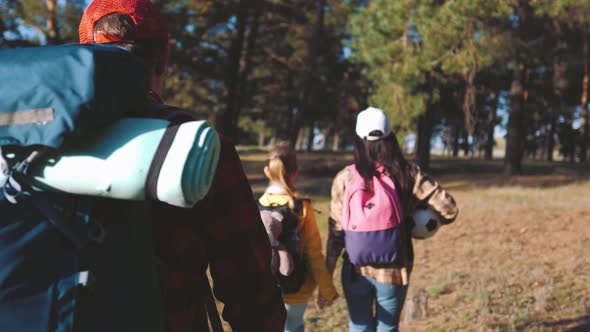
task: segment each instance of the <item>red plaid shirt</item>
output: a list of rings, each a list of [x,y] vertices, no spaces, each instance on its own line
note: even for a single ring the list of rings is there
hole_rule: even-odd
[[[216,298],[224,303],[223,317],[231,326],[234,331],[251,331],[262,332],[283,331],[286,314],[280,290],[269,268],[271,256],[269,241],[259,215],[259,211],[237,153],[231,143],[222,137],[222,145],[218,167],[209,194],[192,209],[181,209],[161,205],[156,208],[155,237],[158,257],[163,261],[163,278],[164,304],[166,315],[166,331],[186,331],[192,316],[192,331],[208,331],[204,289],[207,267],[210,268]]]

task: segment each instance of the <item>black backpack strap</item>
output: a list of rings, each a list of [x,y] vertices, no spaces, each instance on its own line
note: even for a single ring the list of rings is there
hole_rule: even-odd
[[[195,294],[195,304],[190,308],[189,313],[193,313],[193,315],[188,317],[185,322],[184,331],[189,332],[193,331],[195,306],[199,304],[204,304],[209,322],[214,332],[224,332],[223,326],[221,320],[211,288],[208,280],[207,273],[204,273],[201,284],[196,287]]]
[[[223,327],[217,307],[215,299],[212,291],[207,276],[203,280],[205,295],[205,304],[208,316],[213,332],[222,332],[224,331]]]
[[[206,120],[203,116],[189,111],[165,104],[162,104],[150,102],[148,105],[148,117],[163,119],[172,122],[170,123],[178,124],[191,121]]]
[[[294,224],[298,225],[300,221],[301,213],[303,210],[304,202],[310,202],[310,199],[306,198],[295,198],[293,201],[293,208],[289,208],[289,204],[280,205],[276,204],[267,206],[261,204],[259,200],[256,201],[260,210],[268,210],[277,211],[287,217],[290,215],[297,218],[297,222]]]
[[[160,142],[157,148],[153,159],[150,165],[146,179],[145,192],[146,197],[157,198],[157,185],[161,169],[167,156],[169,150],[179,129],[180,125],[176,124],[170,124],[166,129]]]
[[[294,199],[294,204],[293,213],[299,218],[303,210],[304,204],[306,202],[311,202],[311,200],[307,198],[296,198],[298,199]]]
[[[59,231],[78,249],[84,248],[91,243],[100,244],[104,241],[105,235],[105,229],[101,222],[91,222],[85,227],[78,227],[66,218],[53,207],[48,199],[41,195],[36,194],[29,197],[32,204],[46,217],[47,217],[49,222]],[[77,228],[81,228],[78,231]]]
[[[194,114],[189,112],[169,105],[149,102],[148,105],[148,113],[149,117],[153,117],[169,121],[170,125],[166,129],[162,138],[157,148],[153,159],[148,171],[146,179],[145,191],[146,197],[157,198],[157,186],[159,174],[167,155],[181,124],[187,122],[196,120]]]

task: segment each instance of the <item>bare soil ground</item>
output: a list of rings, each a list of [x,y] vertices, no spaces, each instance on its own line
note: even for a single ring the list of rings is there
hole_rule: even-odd
[[[501,161],[491,161],[435,159],[430,173],[455,197],[459,205],[460,215],[454,223],[444,227],[432,238],[415,242],[416,259],[405,309],[402,315],[402,331],[590,331],[590,167],[560,163],[526,162],[524,176],[511,177],[501,176]],[[332,177],[352,158],[347,154],[323,153],[299,154],[301,173],[298,185],[301,191],[311,196],[317,209],[322,212],[317,217],[325,240],[327,227],[328,203]],[[347,308],[341,297],[333,306],[322,311],[312,302],[306,313],[306,331],[347,331]],[[266,184],[262,171],[266,154],[243,152],[241,156],[256,195],[262,192]],[[336,286],[341,290],[339,273],[335,273]],[[406,310],[412,306],[418,310]]]

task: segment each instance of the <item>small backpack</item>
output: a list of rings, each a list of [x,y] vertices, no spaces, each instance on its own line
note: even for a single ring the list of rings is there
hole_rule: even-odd
[[[271,268],[277,277],[283,293],[288,294],[295,293],[300,290],[306,279],[308,271],[307,263],[303,249],[303,244],[298,233],[298,228],[300,224],[300,214],[302,210],[304,199],[296,199],[294,203],[294,207],[292,210],[288,204],[266,206],[259,203],[259,207],[262,220],[268,233],[272,248],[273,253],[271,264]]]
[[[400,230],[400,225],[403,219],[402,208],[393,180],[388,176],[381,174],[373,177],[370,182],[373,190],[372,194],[366,189],[364,180],[353,165],[346,167],[355,174],[346,188],[343,198],[343,210],[340,222],[345,235],[345,248],[350,262],[355,265],[371,265],[390,264],[395,262],[399,256]]]

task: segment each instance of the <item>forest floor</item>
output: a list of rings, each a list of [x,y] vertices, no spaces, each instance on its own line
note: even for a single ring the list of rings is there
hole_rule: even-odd
[[[501,176],[502,161],[458,160],[434,158],[430,172],[456,199],[461,213],[454,223],[444,227],[432,238],[415,242],[415,265],[400,327],[405,331],[590,331],[590,167],[557,162],[551,163],[528,161],[524,164],[525,175],[513,177]],[[334,176],[351,158],[350,154],[330,153],[303,153],[298,155],[301,170],[298,185],[300,191],[311,196],[318,213],[318,223],[325,243],[331,181]],[[347,309],[342,295],[332,306],[320,311],[315,302],[311,302],[306,313],[306,331],[347,331]],[[266,184],[262,171],[266,154],[258,152],[241,152],[241,157],[256,196],[260,195]],[[340,273],[335,273],[335,283],[341,295]],[[409,307],[415,307],[410,315],[406,312]]]

